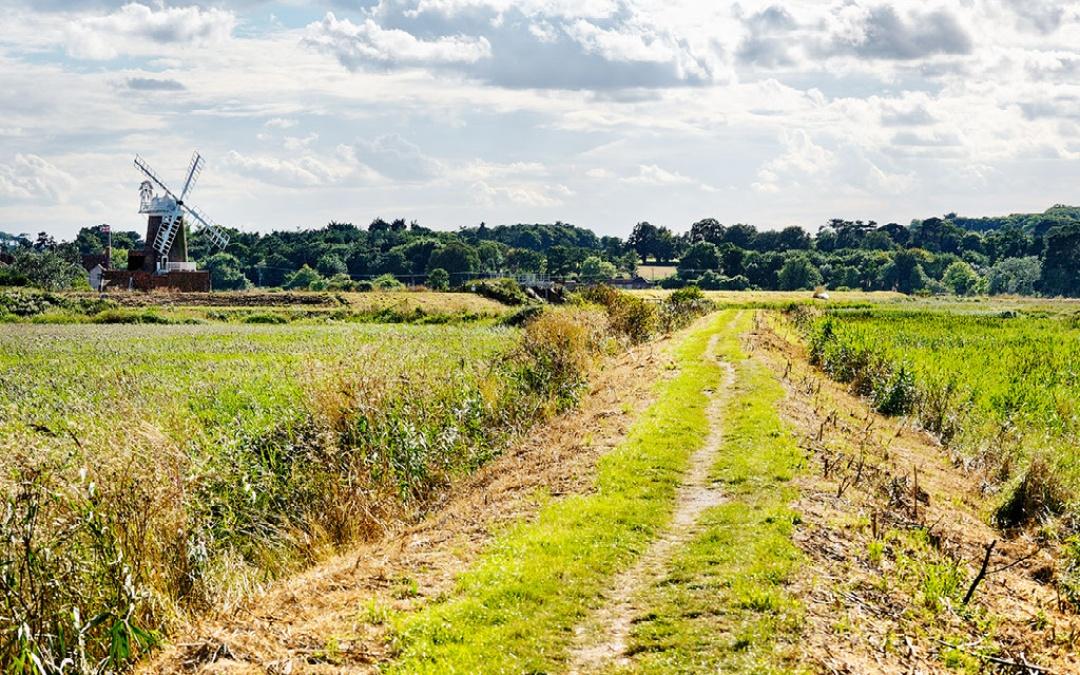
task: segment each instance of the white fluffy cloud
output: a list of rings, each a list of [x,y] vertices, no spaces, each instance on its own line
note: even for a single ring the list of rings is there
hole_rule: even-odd
[[[461,35],[444,36],[431,40],[421,40],[405,30],[384,28],[369,18],[358,24],[346,19],[339,19],[332,13],[328,13],[322,21],[309,26],[306,40],[309,45],[333,55],[345,66],[351,68],[360,68],[374,64],[380,66],[406,66],[456,64],[471,64],[491,56],[491,46],[486,38]]]
[[[230,11],[214,8],[204,9],[194,5],[185,7],[150,6],[133,2],[125,5],[110,13],[99,16],[82,16],[69,21],[64,32],[64,45],[67,52],[74,57],[90,59],[111,59],[125,53],[136,53],[150,49],[155,45],[185,44],[196,45],[219,44],[229,37],[236,25],[236,16]]]
[[[74,177],[43,158],[32,154],[17,154],[10,163],[0,164],[0,197],[16,201],[66,201],[77,184]]]

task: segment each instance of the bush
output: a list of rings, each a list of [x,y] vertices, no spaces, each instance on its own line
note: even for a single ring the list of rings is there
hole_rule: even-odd
[[[91,318],[92,323],[105,324],[160,324],[165,325],[182,322],[174,320],[150,310],[110,309],[99,312]]]
[[[1024,476],[1005,492],[1005,497],[993,516],[999,527],[1018,527],[1063,512],[1069,500],[1069,494],[1055,468],[1043,454],[1036,454],[1032,459]]]
[[[371,283],[374,290],[387,291],[395,291],[402,290],[406,287],[393,275],[388,273],[375,278]]]
[[[426,285],[433,290],[440,291],[445,291],[449,289],[450,281],[449,273],[444,268],[434,268],[428,275]]]
[[[347,273],[337,273],[326,281],[326,290],[335,291],[343,291],[347,292],[356,290],[357,283],[352,280]]]
[[[543,312],[526,323],[517,355],[523,378],[530,389],[552,399],[558,409],[565,409],[576,403],[587,382],[587,374],[592,361],[607,332],[607,322],[601,313],[585,309],[575,310],[565,309],[561,311]]]
[[[469,282],[469,290],[482,296],[505,304],[515,306],[527,304],[530,300],[520,285],[514,279],[506,278],[482,279]]]
[[[370,292],[374,290],[374,284],[370,281],[356,281],[353,290],[357,292]]]
[[[292,290],[315,290],[313,287],[324,281],[321,275],[317,271],[306,265],[287,276],[284,284],[284,288]]]
[[[658,306],[639,297],[618,291],[610,286],[601,284],[583,289],[580,294],[583,300],[602,306],[606,310],[614,333],[627,339],[632,343],[640,343],[646,341],[659,330],[661,323],[660,311]]]
[[[524,325],[529,321],[537,317],[546,311],[545,306],[540,304],[531,304],[521,308],[504,317],[500,322],[504,326],[519,327]]]

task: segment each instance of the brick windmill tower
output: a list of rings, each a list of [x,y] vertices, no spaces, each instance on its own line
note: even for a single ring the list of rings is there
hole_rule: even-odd
[[[190,217],[206,234],[215,247],[223,249],[228,245],[229,237],[219,226],[185,201],[190,194],[203,168],[203,158],[196,151],[192,157],[180,195],[175,194],[141,157],[135,156],[134,164],[148,178],[140,186],[140,213],[148,216],[146,237],[147,247],[140,251],[132,251],[129,255],[127,271],[109,271],[105,276],[113,287],[123,286],[145,290],[156,288],[168,288],[178,290],[210,290],[209,272],[197,270],[194,262],[188,261],[185,220]],[[161,195],[155,194],[155,186],[162,191]]]

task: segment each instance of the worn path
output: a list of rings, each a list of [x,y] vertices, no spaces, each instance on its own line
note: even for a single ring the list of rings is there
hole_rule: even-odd
[[[690,457],[690,464],[678,493],[675,511],[669,528],[653,542],[633,567],[617,576],[613,584],[609,600],[592,618],[577,628],[577,643],[571,654],[569,671],[574,673],[595,671],[611,663],[621,665],[626,663],[626,649],[635,611],[634,601],[642,589],[660,580],[672,555],[700,531],[700,516],[704,511],[721,503],[724,494],[709,476],[722,444],[722,413],[725,397],[732,384],[734,373],[730,363],[720,362],[725,371],[722,386],[710,391],[710,433],[707,443]],[[710,340],[709,355],[714,358],[718,334]]]

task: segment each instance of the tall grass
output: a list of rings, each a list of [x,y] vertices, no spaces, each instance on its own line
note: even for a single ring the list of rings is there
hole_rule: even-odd
[[[607,331],[607,318],[596,310],[544,314],[523,329],[437,326],[289,326],[269,325],[4,326],[0,333],[0,452],[4,509],[0,522],[0,662],[8,672],[103,671],[118,669],[150,648],[169,627],[193,612],[241,599],[272,578],[294,571],[343,543],[379,533],[387,523],[421,509],[431,495],[496,454],[510,438],[553,411],[574,403]]]
[[[879,410],[888,414],[909,414],[953,448],[978,462],[994,482],[1008,485],[997,516],[1003,525],[1014,525],[1067,508],[1071,489],[1080,477],[1076,451],[1080,438],[1080,330],[1068,316],[1043,315],[1033,316],[1015,313],[979,314],[936,311],[893,311],[881,309],[840,311],[820,315],[796,312],[808,338],[811,360],[838,381],[849,383],[856,392],[871,397]]]

